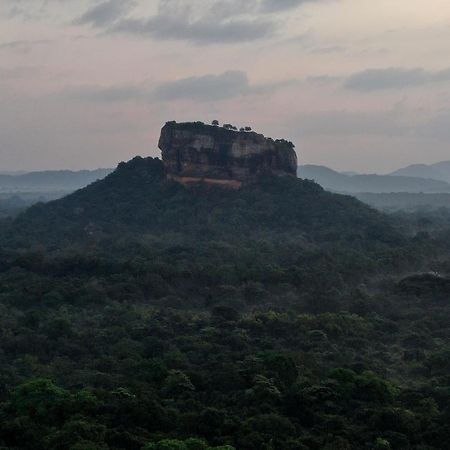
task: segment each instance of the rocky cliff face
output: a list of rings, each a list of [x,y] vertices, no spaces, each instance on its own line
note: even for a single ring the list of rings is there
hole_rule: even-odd
[[[199,122],[191,123],[182,123],[168,122],[162,129],[159,143],[165,168],[169,177],[185,184],[203,182],[238,188],[243,184],[255,182],[259,176],[268,174],[280,176],[296,176],[297,166],[297,158],[293,144],[284,140],[274,140],[253,132],[243,132],[226,129],[216,126],[210,126]]]

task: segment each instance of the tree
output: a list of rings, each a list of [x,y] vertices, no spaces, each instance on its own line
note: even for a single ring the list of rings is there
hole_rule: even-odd
[[[191,381],[187,375],[181,371],[177,370],[172,370],[167,377],[164,382],[163,390],[167,395],[172,396],[178,396],[195,390],[195,388]]]
[[[52,381],[44,379],[39,379],[30,381],[18,386],[12,395],[11,405],[16,413],[20,416],[28,416],[33,417],[33,420],[38,421],[54,423],[62,418],[62,413],[69,404],[70,400],[70,393],[67,391],[55,385]]]
[[[150,443],[143,447],[143,450],[235,450],[234,447],[228,446],[210,447],[204,440],[194,438],[190,438],[184,441],[176,439],[168,439],[162,440],[156,443]]]
[[[219,121],[218,120],[214,120],[210,123],[214,126],[219,126]]]

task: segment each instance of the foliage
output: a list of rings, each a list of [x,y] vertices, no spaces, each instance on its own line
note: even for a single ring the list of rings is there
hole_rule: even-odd
[[[448,288],[448,230],[432,216],[428,236],[414,234],[411,223],[387,218],[351,198],[327,193],[314,183],[288,179],[262,179],[259,184],[236,192],[202,187],[188,189],[165,180],[160,160],[138,158],[121,166],[107,178],[61,200],[34,207],[2,226],[0,256],[0,448],[44,450],[142,450],[201,450],[444,449],[450,438],[450,342]]]

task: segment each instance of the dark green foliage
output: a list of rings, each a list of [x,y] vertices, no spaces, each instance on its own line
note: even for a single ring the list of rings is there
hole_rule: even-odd
[[[401,280],[398,285],[398,291],[407,295],[426,296],[436,300],[441,299],[446,302],[450,296],[450,279],[445,278],[433,273],[429,273],[427,274],[421,274],[408,277]]]
[[[164,181],[164,170],[161,160],[137,157],[128,163],[121,163],[116,171],[106,178],[60,200],[32,207],[14,222],[14,231],[9,234],[7,244],[21,245],[27,240],[39,238],[43,242],[54,242],[98,239],[111,233],[132,232],[182,233],[195,239],[230,238],[238,241],[244,235],[251,239],[261,234],[274,231],[295,234],[296,239],[304,237],[310,240],[341,242],[347,245],[358,245],[370,240],[392,244],[402,240],[383,216],[350,197],[335,195],[325,191],[317,184],[288,177],[281,178],[269,177],[259,183],[237,191],[206,187],[186,188],[176,183]]]
[[[326,193],[315,183],[289,179],[262,179],[258,185],[235,191],[199,187],[188,189],[165,180],[160,160],[136,158],[102,181],[61,200],[32,208],[18,218],[3,225],[0,261],[0,449],[50,450],[273,450],[446,449],[450,438],[450,312],[446,273],[450,272],[447,229],[432,217],[425,225],[430,236],[416,237],[412,223],[388,219],[351,198]],[[440,271],[440,276],[425,274],[431,270]]]

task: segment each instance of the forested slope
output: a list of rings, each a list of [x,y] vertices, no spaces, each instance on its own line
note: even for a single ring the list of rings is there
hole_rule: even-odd
[[[0,359],[2,366],[0,389],[0,446],[9,449],[93,449],[201,450],[225,447],[246,450],[445,449],[450,437],[450,358],[449,251],[450,233],[441,227],[437,233],[404,233],[405,227],[352,198],[329,193],[313,182],[287,178],[268,178],[237,191],[202,186],[187,188],[166,180],[160,160],[135,158],[104,179],[63,199],[33,207],[16,219],[2,222],[0,258]]]

